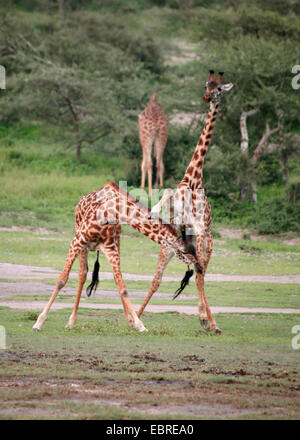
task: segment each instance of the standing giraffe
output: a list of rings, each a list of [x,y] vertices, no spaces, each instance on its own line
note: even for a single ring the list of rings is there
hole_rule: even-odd
[[[168,119],[166,115],[159,106],[156,100],[156,93],[154,93],[144,111],[140,114],[138,119],[139,125],[139,134],[142,147],[143,157],[141,168],[141,188],[144,188],[145,184],[146,172],[148,173],[148,189],[150,197],[152,193],[152,147],[154,143],[154,159],[156,163],[156,168],[155,187],[158,188],[158,178],[159,180],[160,186],[163,186],[163,176],[164,172],[163,155],[167,140],[168,132]]]
[[[196,273],[196,283],[199,293],[199,313],[201,325],[207,326],[209,320],[210,329],[216,333],[221,333],[212,316],[207,300],[204,288],[204,277],[212,252],[212,240],[211,225],[212,219],[211,208],[203,189],[203,178],[202,171],[204,159],[210,142],[215,125],[222,91],[228,91],[232,88],[233,84],[221,85],[223,73],[221,71],[216,79],[211,69],[209,78],[205,86],[206,90],[204,96],[205,102],[210,102],[210,108],[206,123],[199,139],[191,161],[186,171],[184,176],[176,190],[166,189],[159,203],[152,209],[151,214],[156,216],[160,211],[163,204],[169,204],[170,222],[177,230],[180,236],[189,237],[187,240],[195,243],[197,251],[197,256],[203,269],[202,273]],[[138,312],[138,316],[140,316],[152,296],[158,288],[160,284],[164,270],[173,255],[171,251],[165,247],[161,246],[156,272],[148,294]]]
[[[202,268],[198,262],[195,248],[185,243],[183,239],[179,237],[175,229],[159,220],[149,220],[150,210],[138,202],[126,192],[122,190],[114,183],[107,183],[104,187],[82,197],[76,208],[75,221],[75,235],[71,243],[67,259],[63,270],[56,281],[56,286],[47,304],[34,325],[32,330],[41,330],[50,308],[58,293],[65,285],[68,279],[71,268],[76,257],[79,256],[80,267],[79,272],[79,282],[73,311],[66,326],[70,329],[76,320],[78,307],[83,287],[86,280],[88,270],[87,259],[88,251],[101,250],[105,255],[112,267],[116,284],[121,298],[126,319],[129,324],[141,331],[147,330],[138,317],[128,297],[128,293],[120,268],[120,244],[121,224],[126,223],[173,253],[186,264],[194,265],[196,272],[201,272]],[[100,269],[97,257],[93,275],[94,286],[97,281],[95,274],[95,268]],[[90,294],[93,287],[88,287]]]

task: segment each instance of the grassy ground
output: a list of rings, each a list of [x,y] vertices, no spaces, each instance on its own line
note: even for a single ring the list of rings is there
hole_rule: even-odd
[[[244,314],[217,314],[217,323],[224,332],[220,337],[205,332],[200,326],[197,317],[172,313],[145,313],[143,320],[149,331],[146,335],[127,328],[122,311],[84,309],[85,302],[120,303],[113,280],[102,280],[98,294],[89,300],[82,299],[77,325],[70,332],[64,329],[72,307],[73,293],[59,295],[57,301],[70,302],[70,308],[51,312],[41,333],[32,333],[31,328],[38,314],[33,311],[19,311],[0,307],[0,324],[6,329],[7,349],[0,351],[1,382],[0,387],[0,418],[5,419],[164,419],[218,418],[223,419],[291,419],[300,417],[298,351],[291,348],[292,328],[299,323],[298,315]],[[83,194],[100,187],[107,181],[123,175],[120,165],[110,158],[98,158],[99,175],[94,175],[92,162],[79,169],[74,161],[67,160],[59,151],[51,157],[47,152],[48,144],[42,143],[31,134],[25,143],[28,148],[19,150],[15,132],[0,152],[3,165],[0,170],[0,226],[9,228],[19,226],[20,230],[0,229],[0,262],[26,265],[45,266],[60,270],[63,266],[73,231],[75,205]],[[298,273],[300,246],[289,246],[276,239],[256,241],[235,239],[222,236],[216,241],[208,273],[248,275],[290,275]],[[210,306],[234,305],[232,306],[299,308],[298,286],[291,284],[236,282],[206,282],[206,289]],[[159,247],[125,225],[121,242],[121,268],[124,273],[154,275]],[[45,298],[45,294],[33,292],[35,281],[53,285],[55,278],[25,280],[16,271],[14,279],[2,278],[0,284],[6,282],[3,298],[26,301]],[[171,297],[179,282],[163,282],[158,292],[169,294],[152,300],[153,304],[172,304]],[[168,276],[183,276],[185,266],[173,258],[164,274]],[[197,305],[195,286],[193,282],[185,290],[185,297],[176,303]],[[130,292],[148,290],[151,281],[127,280]],[[22,293],[13,296],[8,285],[18,281],[23,284]],[[105,259],[101,256],[101,271],[112,271]],[[99,294],[101,290],[115,291],[114,299]],[[95,254],[90,253],[89,268],[93,267]],[[75,288],[78,280],[70,278],[68,285]],[[72,269],[78,270],[77,261]]]
[[[114,291],[116,296],[112,299],[99,294],[88,300],[82,300],[77,323],[70,332],[63,329],[71,312],[73,294],[59,295],[57,301],[70,302],[70,308],[51,312],[41,333],[30,331],[38,312],[17,310],[0,307],[0,325],[6,329],[7,348],[0,351],[0,419],[167,419],[300,419],[300,390],[299,351],[292,348],[292,328],[299,323],[299,314],[217,314],[217,322],[224,333],[219,337],[201,329],[197,317],[174,313],[145,313],[143,320],[150,332],[141,334],[127,327],[122,311],[84,309],[85,302],[120,303],[113,280],[102,280],[99,288]],[[19,226],[20,231],[0,230],[0,262],[51,267],[62,269],[74,227],[74,210],[81,196],[101,186],[109,180],[121,181],[128,174],[126,159],[116,156],[111,146],[102,144],[83,152],[83,164],[79,167],[68,138],[61,145],[57,140],[56,127],[42,127],[34,123],[26,127],[0,125],[0,226],[9,228]],[[232,239],[221,236],[215,245],[208,273],[247,275],[298,275],[300,246],[288,246],[275,239],[257,241]],[[162,50],[170,70],[170,78],[156,90],[160,97],[172,92],[173,75],[177,84],[189,83],[188,78],[195,80],[193,60],[203,49],[186,41],[199,41],[198,26],[182,26],[186,21],[182,10],[150,8],[142,11],[132,24],[142,28],[146,22],[153,33],[168,37]],[[300,308],[298,285],[254,282],[206,282],[209,305],[226,306]],[[153,275],[157,263],[158,246],[125,226],[121,244],[122,272]],[[7,298],[25,301],[45,298],[44,294],[33,292],[33,281],[53,285],[54,279],[23,280],[16,270],[15,279],[1,279],[0,283],[17,281],[23,284],[22,294],[14,295],[5,283]],[[176,87],[179,110],[198,111],[195,95],[194,87]],[[195,286],[193,282],[185,289],[185,299],[179,299],[176,303],[197,305]],[[182,276],[186,268],[173,258],[164,275]],[[130,292],[148,290],[151,281],[127,281]],[[159,291],[170,295],[179,287],[177,282],[163,282]],[[166,296],[158,299],[154,296],[152,304],[173,304]],[[112,271],[105,259],[101,256],[101,271]],[[259,196],[268,199],[270,192],[259,188]],[[93,267],[95,254],[89,256],[89,267]],[[75,288],[77,281],[71,278],[68,285]],[[125,11],[126,19],[130,21],[132,16]],[[34,228],[36,232],[28,231],[23,228]],[[62,140],[66,133],[59,133]],[[79,269],[76,261],[74,270]],[[213,225],[216,232],[219,225]]]
[[[238,274],[275,275],[298,274],[299,270],[300,246],[291,246],[280,244],[280,242],[264,241],[253,243],[247,240],[240,240],[225,239],[224,244],[214,244],[214,253],[209,265],[209,273]],[[50,266],[57,269],[62,269],[66,258],[72,234],[68,233],[37,234],[24,231],[15,231],[9,232],[0,230],[0,237],[2,245],[0,251],[0,261],[21,264],[44,266]],[[156,267],[159,248],[157,244],[135,232],[131,236],[131,230],[125,226],[121,242],[121,271],[132,273],[153,274]],[[181,276],[185,269],[183,264],[174,258],[167,267],[165,274]],[[107,271],[111,269],[105,258],[101,256],[101,270]],[[92,267],[96,255],[90,252],[90,267]],[[75,261],[75,268],[79,267]]]
[[[0,414],[3,419],[203,419],[300,419],[300,387],[299,350],[292,349],[292,328],[299,323],[299,315],[271,314],[218,314],[215,319],[224,333],[220,336],[208,333],[201,328],[197,317],[176,313],[145,313],[142,320],[150,332],[143,334],[127,327],[122,311],[84,309],[85,302],[120,303],[113,280],[102,280],[96,296],[90,299],[82,299],[77,323],[72,330],[65,330],[74,297],[72,293],[60,294],[57,301],[70,302],[70,309],[51,311],[42,331],[37,333],[30,330],[39,313],[32,311],[13,310],[0,306],[0,324],[5,327],[8,347],[0,352],[1,383],[0,388]],[[297,272],[298,246],[287,246],[278,241],[262,241],[238,240],[223,238],[216,246],[208,272],[250,274],[292,274]],[[206,288],[210,305],[230,306],[299,308],[299,285],[255,282],[206,282]],[[3,245],[0,251],[0,261],[62,268],[71,236],[70,232],[58,233],[40,233],[25,231],[2,231],[0,233]],[[159,246],[126,229],[122,242],[122,270],[134,274],[153,274]],[[11,284],[18,281],[23,283],[23,294],[11,295],[6,283],[7,298],[25,301],[45,299],[45,295],[32,293],[34,282],[53,284],[56,278],[19,279],[16,271],[16,279],[1,279]],[[159,291],[170,295],[151,300],[155,304],[172,304],[171,295],[178,286],[178,282],[163,282]],[[197,306],[195,286],[193,282],[185,291],[185,297],[175,302]],[[129,292],[149,290],[150,281],[128,281]],[[181,263],[173,259],[165,275],[181,275],[185,269]],[[113,290],[116,298],[107,298],[100,290]],[[101,271],[111,270],[101,257]],[[78,279],[70,278],[68,285],[75,288]],[[93,253],[90,257],[90,269],[95,258]]]
[[[11,311],[1,308],[0,315],[7,332],[7,350],[0,354],[1,370],[1,398],[1,418],[112,418],[123,419],[172,418],[176,419],[193,418],[298,418],[300,414],[299,390],[300,380],[298,354],[291,346],[291,327],[297,323],[297,316],[247,315],[219,315],[219,322],[224,331],[223,337],[208,335],[201,330],[195,318],[176,314],[146,314],[144,320],[150,332],[145,335],[127,328],[122,313],[110,311],[86,311],[81,308],[78,324],[70,332],[63,329],[70,311],[64,310],[51,313],[42,333],[32,333],[31,329],[36,313]]]
[[[216,306],[256,307],[279,308],[294,308],[296,309],[300,307],[299,293],[299,286],[295,284],[262,283],[250,282],[206,282],[206,293],[209,303]],[[175,301],[172,300],[173,295],[179,286],[179,282],[163,282],[155,295],[151,298],[151,304],[182,305],[195,305],[195,310],[198,303],[197,289],[193,281],[191,282],[182,295]],[[7,287],[7,297],[2,289],[1,301],[10,300],[30,301],[43,300],[47,299],[46,293],[35,292],[33,281],[54,286],[56,281],[55,279],[41,280],[6,280],[0,279],[0,282],[12,282],[16,281],[24,284],[23,293],[11,295]],[[82,296],[81,304],[88,303],[115,303],[120,304],[120,299],[113,280],[105,280],[101,281],[95,294],[91,298],[86,298],[84,293]],[[140,304],[144,301],[135,297],[134,292],[148,292],[151,281],[136,281],[126,280],[126,283],[132,303]],[[73,302],[75,297],[75,291],[78,283],[76,279],[70,279],[67,285],[74,288],[72,294],[60,293],[57,298],[57,301],[68,302]],[[103,291],[110,291],[114,293],[113,297],[107,297]],[[158,295],[160,292],[166,295]]]

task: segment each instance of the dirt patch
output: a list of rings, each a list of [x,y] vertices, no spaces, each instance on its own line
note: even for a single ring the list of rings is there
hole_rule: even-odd
[[[34,229],[29,227],[19,226],[13,226],[11,227],[0,227],[0,231],[6,231],[10,232],[14,231],[29,232],[36,234],[48,234],[57,233],[57,231],[45,229],[46,228],[40,228]]]
[[[25,402],[20,399],[7,401],[1,409],[1,414],[15,418],[30,413],[30,417],[37,418],[47,417],[52,418],[58,417],[63,418],[66,416],[66,410],[61,408],[62,402],[74,403],[82,404],[83,403],[95,406],[94,410],[111,407],[116,408],[120,408],[129,412],[140,413],[146,415],[176,415],[190,417],[206,417],[229,418],[253,413],[253,410],[236,408],[232,405],[228,404],[212,403],[194,403],[182,401],[182,406],[179,402],[175,404],[171,402],[167,404],[154,402],[136,404],[135,399],[117,398],[110,386],[112,386],[111,380],[107,389],[105,384],[97,385],[93,385],[76,379],[64,380],[57,378],[49,378],[42,381],[37,377],[25,377],[21,378],[1,377],[1,383],[0,388],[5,387],[28,390],[40,383],[49,387],[49,394],[40,399],[27,397]],[[138,383],[126,384],[126,387],[138,385],[142,385],[148,389],[150,393],[157,393],[151,388],[162,387],[176,387],[180,390],[185,389],[191,385],[188,381],[145,380]],[[72,410],[72,416],[76,418],[83,416]],[[113,384],[118,388],[125,385],[120,383]],[[63,393],[58,400],[57,395],[63,391]],[[177,391],[173,391],[174,395],[174,400],[178,401],[175,397]]]
[[[212,306],[210,311],[214,314],[223,313],[271,313],[294,314],[300,314],[300,309],[284,308],[266,308],[242,307],[220,306]],[[198,310],[196,306],[176,305],[155,305],[149,304],[147,307],[147,312],[157,313],[174,312],[183,313],[189,315],[198,315]],[[44,301],[4,301],[0,301],[0,306],[10,307],[14,309],[33,310],[42,310],[48,302]],[[107,309],[122,310],[122,304],[98,304],[85,302],[82,306],[82,308],[95,309]],[[52,304],[52,310],[58,310],[68,308],[73,308],[73,303],[67,303],[57,302]],[[132,304],[136,311],[138,311],[140,304]]]
[[[54,286],[38,282],[0,282],[0,298],[17,295],[24,295],[28,294],[33,295],[44,295],[49,298],[53,290]],[[68,296],[76,294],[76,289],[66,286],[59,293]]]
[[[241,240],[247,238],[253,241],[267,241],[271,236],[264,234],[259,234],[251,233],[250,229],[235,228],[235,229],[220,227],[222,228],[218,228],[218,232],[220,233],[221,237],[225,237],[227,238]],[[271,238],[275,238],[283,243],[282,244],[293,246],[300,245],[300,237],[296,237],[294,233],[290,231],[290,233],[275,235]],[[213,241],[216,242],[216,240]]]
[[[28,266],[1,262],[0,265],[0,279],[31,279],[29,280],[48,278],[57,278],[61,271],[57,271],[50,267]],[[284,275],[280,276],[266,275],[243,275],[211,274],[207,273],[205,277],[205,281],[211,281],[222,282],[226,281],[255,282],[293,283],[300,284],[300,275]],[[144,275],[125,273],[124,271],[123,276],[123,280],[140,281],[152,281],[154,275]],[[177,282],[182,280],[182,276],[178,277],[174,276],[163,276],[163,282],[169,282],[173,281]],[[114,280],[112,272],[101,272],[100,277],[104,280]],[[78,278],[78,273],[74,272],[70,272],[70,278]],[[87,276],[91,279],[91,271]],[[190,280],[194,280],[195,276]]]
[[[187,125],[191,125],[191,128],[196,126],[198,125],[198,121],[205,122],[207,115],[206,113],[202,114],[191,112],[177,112],[170,115],[169,120],[170,123],[176,125],[183,126]]]
[[[296,245],[299,246],[300,244],[300,237],[296,237],[296,238],[284,240],[282,243],[287,245],[296,246]]]

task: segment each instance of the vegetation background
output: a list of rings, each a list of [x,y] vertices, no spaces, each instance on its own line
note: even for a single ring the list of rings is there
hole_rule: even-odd
[[[293,66],[300,65],[300,3],[293,0],[216,1],[212,0],[69,0],[3,0],[0,7],[0,64],[6,68],[6,90],[0,90],[0,222],[1,226],[24,225],[62,230],[73,228],[75,205],[83,194],[100,187],[108,180],[127,180],[130,186],[139,186],[141,155],[137,119],[153,92],[157,93],[159,103],[170,118],[169,136],[164,158],[166,186],[175,186],[182,177],[202,129],[204,116],[208,109],[202,98],[209,69],[225,71],[224,82],[234,82],[234,89],[225,97],[204,168],[205,189],[212,204],[215,224],[229,224],[247,227],[262,233],[299,232],[299,199],[300,89],[292,88]],[[246,124],[249,141],[245,146],[241,132],[241,116],[247,116]]]

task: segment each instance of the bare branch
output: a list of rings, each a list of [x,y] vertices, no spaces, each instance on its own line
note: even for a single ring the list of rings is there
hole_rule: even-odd
[[[266,146],[265,151],[268,151],[266,152],[271,153],[280,151],[281,147],[281,144],[274,143],[270,143]]]
[[[50,65],[55,68],[57,68],[57,66],[51,61],[45,58],[42,58],[39,53],[37,49],[27,40],[25,38],[22,34],[19,33],[18,36],[35,55],[33,55],[33,58],[40,62],[44,63],[45,64]]]
[[[56,84],[56,88],[57,92],[61,95],[67,104],[73,118],[74,124],[74,129],[77,135],[78,135],[79,131],[79,119],[74,107],[73,103],[69,96],[65,93],[63,91],[60,84],[57,82]],[[81,139],[80,142],[82,141]]]
[[[269,138],[274,134],[282,130],[282,126],[279,122],[277,127],[271,130],[269,125],[267,121],[265,131],[262,137],[253,153],[252,160],[254,164],[256,164],[263,153],[267,144]]]
[[[257,113],[258,109],[253,109],[247,112],[243,111],[240,117],[240,124],[241,138],[241,142],[240,146],[241,150],[244,154],[248,152],[249,142],[247,126],[247,117],[251,116]]]
[[[98,140],[108,135],[110,131],[111,130],[107,130],[98,135],[92,138],[88,138],[87,136],[87,138],[83,137],[82,141],[92,144]]]

